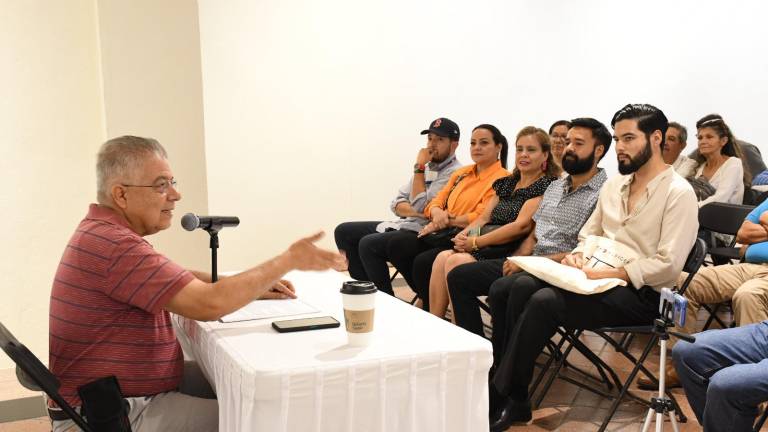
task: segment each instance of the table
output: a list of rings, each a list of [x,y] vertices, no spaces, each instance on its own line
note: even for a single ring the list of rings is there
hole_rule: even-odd
[[[299,297],[323,312],[295,317],[331,315],[342,323],[340,328],[293,333],[278,333],[271,328],[271,319],[233,323],[201,322],[174,316],[180,342],[187,353],[195,358],[217,392],[220,410],[220,430],[266,432],[304,431],[395,432],[488,431],[488,405],[487,374],[492,362],[492,350],[490,342],[386,294],[377,292],[373,341],[366,347],[350,347],[346,342],[340,288],[346,276],[335,271],[322,272],[292,272],[285,277],[293,282]]]

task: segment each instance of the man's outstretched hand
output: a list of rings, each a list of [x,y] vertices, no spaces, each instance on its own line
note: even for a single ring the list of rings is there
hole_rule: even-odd
[[[316,271],[330,269],[338,269],[346,266],[346,258],[339,253],[319,248],[314,244],[326,234],[321,231],[308,237],[302,238],[291,245],[286,252],[293,268],[300,270],[312,270]]]

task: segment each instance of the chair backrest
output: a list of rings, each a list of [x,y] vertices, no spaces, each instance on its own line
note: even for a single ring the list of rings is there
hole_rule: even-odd
[[[38,358],[16,339],[4,325],[0,322],[0,347],[14,362],[17,366],[17,374],[25,387],[30,387],[31,384],[23,382],[29,379],[43,391],[64,411],[65,411],[80,428],[86,431],[91,431],[91,429],[58,392],[61,385],[59,381],[46,367]]]
[[[707,254],[708,249],[705,241],[700,238],[696,238],[694,245],[687,258],[682,270],[688,274],[684,282],[678,289],[678,293],[682,295],[695,275],[696,273],[703,264]]]
[[[700,228],[710,231],[730,235],[735,235],[743,223],[746,217],[754,208],[754,206],[714,202],[705,205],[700,208],[698,217]]]
[[[43,363],[22,344],[16,339],[4,325],[0,324],[0,347],[15,363],[22,373],[21,377],[25,377],[30,379],[41,389],[47,393],[50,391],[57,393],[60,387],[60,383],[54,375],[47,369]],[[29,385],[27,380],[21,384]]]

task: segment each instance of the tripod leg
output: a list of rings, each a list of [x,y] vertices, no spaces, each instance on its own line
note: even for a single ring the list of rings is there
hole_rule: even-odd
[[[669,413],[670,419],[673,429],[674,432],[679,432],[679,429],[676,417],[676,415],[675,411],[670,411]]]
[[[643,427],[642,432],[648,432],[650,425],[651,420],[654,413],[654,412],[653,408],[649,408]]]
[[[664,421],[664,415],[662,412],[658,412],[657,414],[656,412],[656,432],[662,432]]]

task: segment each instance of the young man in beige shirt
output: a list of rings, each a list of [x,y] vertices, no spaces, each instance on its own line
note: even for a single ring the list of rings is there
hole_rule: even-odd
[[[662,151],[668,120],[660,109],[646,104],[626,105],[615,114],[611,123],[614,129],[620,176],[609,179],[602,188],[595,210],[579,233],[580,242],[576,249],[562,260],[564,264],[581,268],[584,262],[581,252],[587,235],[607,237],[634,250],[639,258],[622,268],[598,269],[582,268],[590,279],[613,277],[628,281],[628,286],[620,286],[599,294],[581,295],[553,287],[525,272],[497,280],[490,288],[491,294],[499,290],[508,292],[506,304],[491,305],[495,324],[497,314],[503,314],[508,337],[502,353],[494,353],[497,360],[490,387],[492,404],[491,431],[503,431],[515,422],[528,422],[532,416],[528,392],[536,358],[559,326],[577,329],[589,329],[612,325],[650,325],[657,314],[661,288],[673,286],[695,241],[698,228],[697,218],[698,208],[695,194],[689,183],[663,162]],[[494,404],[501,409],[493,411]]]

